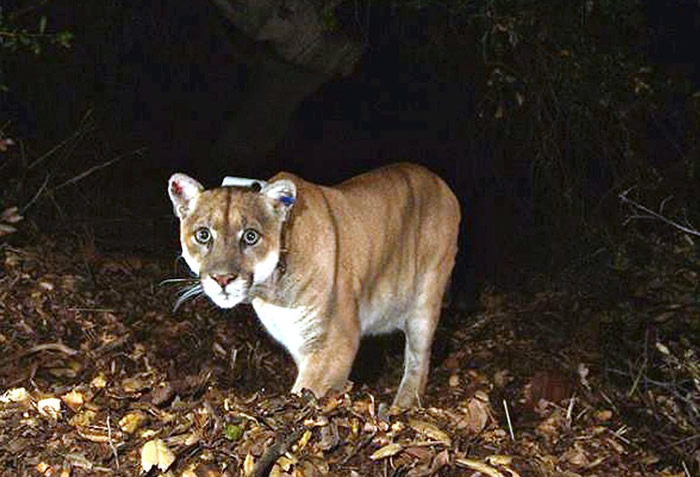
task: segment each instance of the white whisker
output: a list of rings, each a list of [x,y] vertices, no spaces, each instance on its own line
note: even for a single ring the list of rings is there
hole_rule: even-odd
[[[201,283],[197,283],[190,287],[186,287],[181,290],[179,296],[176,300],[172,311],[174,312],[185,302],[189,299],[195,297],[200,296],[204,291]]]
[[[159,286],[175,283],[188,282],[193,283],[198,282],[198,280],[194,278],[171,278],[169,279],[165,279],[160,282],[159,281]]]

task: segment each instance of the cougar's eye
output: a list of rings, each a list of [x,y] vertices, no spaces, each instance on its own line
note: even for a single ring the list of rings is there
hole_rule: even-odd
[[[260,233],[253,229],[247,229],[243,232],[242,239],[245,245],[250,246],[254,245],[258,242],[260,238]]]
[[[209,242],[212,238],[211,233],[209,229],[205,227],[198,228],[195,232],[194,236],[196,241],[201,244],[205,244]]]

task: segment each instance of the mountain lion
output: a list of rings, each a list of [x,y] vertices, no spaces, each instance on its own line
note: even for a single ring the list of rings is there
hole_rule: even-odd
[[[425,168],[410,164],[397,164],[365,173],[333,187],[314,184],[288,173],[279,173],[260,187],[220,187],[206,191],[198,181],[179,173],[170,177],[168,191],[180,224],[181,253],[191,270],[199,276],[199,282],[187,295],[205,293],[220,308],[231,308],[240,303],[251,303],[267,331],[290,352],[299,372],[291,392],[297,393],[306,387],[319,396],[346,383],[362,336],[402,330],[406,336],[404,373],[393,405],[409,407],[418,403],[426,384],[432,342],[441,309],[442,297],[455,261],[460,213],[458,201],[445,182]]]

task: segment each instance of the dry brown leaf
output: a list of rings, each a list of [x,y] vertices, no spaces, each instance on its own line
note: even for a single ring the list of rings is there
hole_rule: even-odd
[[[37,471],[38,472],[43,475],[47,476],[51,476],[54,474],[55,470],[51,465],[46,463],[42,461],[38,463],[35,467]]]
[[[268,477],[282,477],[282,471],[279,464],[274,464],[272,468],[269,473]]]
[[[582,448],[575,444],[574,446],[565,452],[560,456],[560,461],[567,462],[575,467],[585,467],[589,465],[590,461]]]
[[[155,465],[161,472],[166,472],[175,460],[175,455],[161,439],[153,439],[144,444],[141,450],[141,466],[144,471],[147,472]]]
[[[539,424],[536,429],[537,433],[546,437],[555,438],[560,434],[560,430],[566,428],[567,422],[565,417],[562,411],[557,410]]]
[[[279,457],[276,463],[284,472],[289,472],[292,467],[298,463],[296,459],[289,457],[292,455],[284,455]]]
[[[509,370],[504,369],[494,373],[493,377],[493,381],[494,385],[498,388],[504,388],[510,382],[512,378],[511,378]]]
[[[513,457],[508,455],[496,454],[489,456],[485,459],[488,464],[495,466],[502,467],[504,471],[508,473],[511,477],[520,477],[519,473],[509,467],[512,463]]]
[[[369,456],[371,460],[378,460],[393,456],[397,454],[403,450],[403,446],[398,443],[392,443],[382,447]]]
[[[20,402],[24,401],[30,398],[30,395],[24,387],[20,387],[18,388],[13,388],[6,391],[0,396],[0,403]]]
[[[135,393],[143,390],[150,387],[150,383],[146,381],[146,380],[139,376],[124,378],[121,383],[123,390],[128,393]]]
[[[17,206],[15,206],[4,209],[2,213],[0,213],[0,221],[8,223],[12,223],[12,224],[20,222],[24,217],[19,214],[19,210]]]
[[[181,474],[180,477],[198,477],[197,473],[195,472],[196,466],[196,464],[190,464],[188,468],[184,469]]]
[[[452,354],[446,358],[443,362],[443,366],[451,370],[458,370],[460,367],[460,362],[464,356],[464,352],[458,352]]]
[[[254,472],[255,468],[255,460],[253,456],[249,453],[245,457],[243,465],[244,476],[252,476]]]
[[[486,464],[472,459],[464,458],[455,458],[455,464],[459,467],[468,468],[482,473],[487,475],[490,477],[505,477],[501,472],[494,468]]]
[[[490,404],[487,395],[485,399],[479,394],[467,400],[462,410],[465,416],[457,422],[456,425],[458,429],[467,429],[473,433],[478,433],[485,429],[488,424],[491,414]]]
[[[541,399],[553,403],[558,403],[567,398],[571,397],[574,388],[573,381],[567,372],[557,369],[541,370],[534,375],[526,387],[526,400],[531,407],[536,407]]]
[[[608,438],[607,441],[610,445],[618,454],[623,454],[627,453],[625,448],[621,443],[616,440],[612,438]]]
[[[62,398],[63,401],[72,411],[77,412],[83,405],[85,401],[84,396],[81,392],[75,390],[71,390],[71,391],[63,395]]]
[[[448,385],[451,387],[458,387],[460,383],[460,380],[459,375],[455,374],[453,374],[449,377],[448,381]]]
[[[407,454],[419,460],[425,460],[433,456],[433,452],[430,447],[421,446],[417,447],[406,447],[404,451]]]
[[[10,225],[2,223],[0,223],[0,237],[11,234],[16,232],[17,230],[16,228]]]
[[[409,421],[409,426],[417,432],[426,436],[431,439],[444,444],[449,447],[451,444],[451,437],[432,423],[412,418]]]
[[[430,470],[432,475],[436,474],[440,469],[448,465],[449,465],[450,459],[448,449],[444,449],[436,455],[431,464]]]
[[[486,458],[487,463],[494,465],[501,465],[506,466],[512,464],[512,456],[506,455],[495,454],[487,457]]]
[[[37,404],[37,408],[40,414],[46,417],[56,420],[60,417],[61,411],[61,400],[57,398],[47,398],[40,400]]]
[[[85,410],[76,414],[70,418],[69,423],[71,426],[78,427],[84,427],[89,425],[93,422],[97,415],[95,411],[91,410]]]
[[[92,388],[93,387],[99,389],[105,388],[107,383],[106,377],[105,377],[104,373],[100,372],[97,376],[93,378],[90,384]]]
[[[312,431],[309,429],[307,429],[299,440],[297,445],[298,450],[302,449],[307,445],[310,440],[312,436]]]
[[[119,421],[119,426],[123,432],[129,434],[133,433],[138,430],[145,420],[146,416],[141,412],[137,411],[129,413],[122,417]]]

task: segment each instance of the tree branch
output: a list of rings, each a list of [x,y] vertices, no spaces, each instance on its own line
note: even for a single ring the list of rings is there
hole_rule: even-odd
[[[687,227],[662,215],[650,209],[627,197],[627,196],[632,189],[629,189],[617,195],[622,202],[630,206],[632,213],[625,221],[625,223],[636,219],[649,219],[658,220],[679,230],[690,235],[700,237],[700,231],[693,228]],[[661,213],[664,207],[670,198],[668,198],[661,202],[660,211]]]

